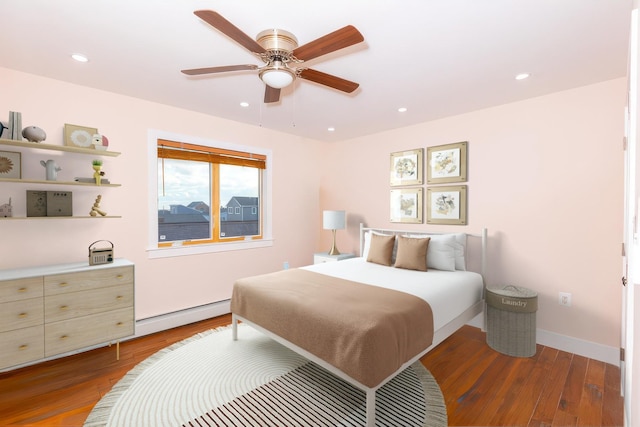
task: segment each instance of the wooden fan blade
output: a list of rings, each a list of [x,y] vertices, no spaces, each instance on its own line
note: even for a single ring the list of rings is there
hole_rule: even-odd
[[[182,73],[189,75],[196,75],[217,73],[234,71],[251,70],[255,70],[259,67],[256,65],[247,64],[249,65],[220,66],[218,67],[211,67],[192,69],[181,70]]]
[[[300,60],[306,61],[364,41],[362,34],[354,27],[350,25],[342,28],[317,39],[297,48],[293,51],[293,55]]]
[[[264,100],[264,103],[271,103],[278,102],[280,98],[280,95],[281,89],[274,88],[269,86],[270,85],[266,85]]]
[[[335,76],[311,69],[304,69],[299,72],[300,78],[324,85],[344,92],[351,93],[359,87],[359,83],[352,82]]]
[[[207,10],[199,10],[194,12],[194,14],[247,49],[252,52],[257,53],[264,53],[265,49],[261,46],[253,39],[247,35],[215,11]]]

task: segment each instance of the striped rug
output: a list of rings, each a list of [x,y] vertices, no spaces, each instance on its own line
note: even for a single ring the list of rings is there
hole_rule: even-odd
[[[106,426],[236,426],[275,426],[279,427],[300,426],[363,426],[365,422],[365,393],[247,326],[239,325],[239,341],[232,341],[230,328],[224,328],[200,334],[164,349],[139,364],[114,386],[112,390],[100,400],[85,422],[85,427]],[[440,389],[430,373],[418,361],[376,392],[377,426],[442,427],[447,425],[446,409]]]

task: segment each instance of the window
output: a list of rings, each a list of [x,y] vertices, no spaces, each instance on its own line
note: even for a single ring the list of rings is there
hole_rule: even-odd
[[[268,207],[270,173],[267,169],[268,157],[264,150],[247,151],[245,147],[240,147],[229,144],[215,144],[210,141],[191,141],[180,138],[173,139],[154,137],[155,159],[157,172],[154,184],[155,201],[154,235],[150,239],[150,248],[209,247],[224,243],[259,241],[270,237],[270,217]],[[234,249],[239,245],[223,245],[225,250]],[[151,155],[151,136],[149,142]]]

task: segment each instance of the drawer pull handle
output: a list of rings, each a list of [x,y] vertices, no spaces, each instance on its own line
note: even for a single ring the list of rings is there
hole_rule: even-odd
[[[24,344],[19,346],[19,350],[22,351],[26,350],[28,347],[28,345]]]
[[[28,289],[24,287],[20,288],[18,290],[19,293],[23,293],[27,292]]]
[[[68,286],[68,283],[66,282],[63,282],[59,283],[59,285],[60,287],[64,287]]]
[[[118,274],[117,277],[118,279],[122,279],[124,276],[122,274]]]
[[[68,310],[68,306],[66,305],[62,305],[64,306],[60,306],[60,310],[63,311],[64,311]]]
[[[24,318],[28,317],[28,313],[23,313],[25,312],[21,313],[17,316],[20,318]]]
[[[60,338],[60,340],[65,340],[69,338],[68,335],[62,335]]]
[[[119,295],[119,296],[116,297],[117,300],[121,300],[125,298],[124,297]]]
[[[123,322],[119,322],[115,325],[119,326],[123,326]]]

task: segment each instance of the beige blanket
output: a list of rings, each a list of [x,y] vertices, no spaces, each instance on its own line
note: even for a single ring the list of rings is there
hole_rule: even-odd
[[[406,362],[424,350],[433,342],[433,317],[431,307],[422,299],[405,293],[337,278],[301,269],[291,269],[274,273],[241,279],[235,283],[231,303],[232,312],[268,330],[317,356],[366,386],[375,387],[397,370]]]

